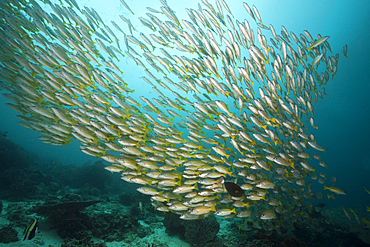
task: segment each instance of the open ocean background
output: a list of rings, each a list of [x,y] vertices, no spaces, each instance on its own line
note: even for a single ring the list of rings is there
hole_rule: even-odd
[[[339,52],[340,58],[337,75],[326,86],[326,92],[328,96],[314,104],[315,113],[314,118],[318,130],[309,127],[310,132],[314,133],[318,144],[327,149],[327,153],[320,153],[322,159],[330,167],[326,168],[318,167],[316,174],[324,172],[329,180],[325,183],[329,187],[331,177],[337,177],[336,185],[348,193],[347,197],[338,195],[336,200],[324,200],[327,205],[344,205],[345,207],[370,206],[370,196],[365,192],[364,187],[370,189],[370,62],[370,51],[369,47],[370,35],[369,29],[370,21],[370,1],[357,0],[353,1],[339,0],[316,0],[304,1],[286,0],[282,1],[264,0],[262,1],[247,1],[249,6],[255,5],[258,9],[263,22],[267,26],[272,25],[279,34],[282,26],[298,35],[305,30],[309,31],[315,39],[319,33],[323,36],[330,36],[329,43],[334,54]],[[57,160],[63,164],[72,164],[81,165],[94,158],[81,152],[77,141],[73,141],[68,146],[56,147],[42,143],[39,139],[39,133],[22,127],[18,123],[17,114],[5,105],[6,99],[0,96],[0,132],[7,132],[7,138],[12,141],[48,160]],[[130,19],[139,31],[148,30],[136,19],[147,12],[146,7],[160,8],[160,1],[125,0],[136,15],[132,16],[121,4],[119,0],[97,0],[77,1],[81,7],[86,5],[96,9],[105,22],[110,24],[111,19],[124,26],[118,15],[122,14]],[[135,65],[129,58],[125,56],[118,65],[123,67],[125,81],[135,90],[134,97],[140,102],[139,95],[150,99],[156,96],[149,85],[140,78],[146,75],[143,69]],[[168,5],[175,10],[179,20],[188,18],[185,8],[197,9],[198,1],[191,0],[183,1],[168,0]],[[242,1],[230,0],[227,2],[236,19],[241,20],[248,19],[252,29],[256,32],[256,26],[244,8]],[[341,48],[348,44],[348,59],[344,58]],[[122,48],[124,46],[122,33],[113,29],[120,40]],[[324,185],[312,183],[316,192],[323,191],[315,189]],[[264,35],[269,32],[264,30]]]

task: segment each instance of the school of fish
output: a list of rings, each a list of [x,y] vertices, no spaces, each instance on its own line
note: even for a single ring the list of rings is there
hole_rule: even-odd
[[[205,0],[198,4],[198,9],[186,9],[189,18],[180,20],[165,0],[160,0],[161,6],[156,9],[149,7],[146,16],[138,18],[144,31],[137,30],[131,22],[134,13],[123,0],[121,4],[128,12],[119,16],[123,22],[104,23],[96,10],[87,6],[81,7],[73,0],[60,0],[60,4],[47,0],[10,0],[0,2],[1,75],[0,87],[7,92],[2,95],[9,101],[8,106],[19,113],[20,125],[40,132],[40,141],[54,145],[67,145],[73,138],[80,141],[82,152],[112,163],[105,169],[121,173],[123,181],[142,185],[138,191],[151,197],[152,204],[158,211],[178,213],[181,219],[190,220],[212,215],[228,218],[239,217],[270,230],[281,231],[282,225],[302,220],[311,221],[308,213],[317,208],[305,199],[322,199],[322,192],[315,193],[311,187],[311,181],[319,183],[334,194],[327,196],[334,199],[336,194],[346,195],[345,191],[337,187],[324,185],[327,179],[325,173],[315,174],[316,167],[328,167],[317,153],[326,151],[317,142],[310,129],[316,128],[314,121],[314,104],[325,95],[325,86],[337,73],[339,54],[333,55],[328,41],[329,36],[312,37],[308,30],[297,36],[282,26],[280,34],[272,25],[264,25],[256,7],[244,2],[245,20],[236,20],[225,0],[216,0],[214,5]],[[123,76],[129,74],[119,62],[130,58],[147,73],[141,79],[150,85],[157,96],[151,99],[133,96],[141,90],[133,87],[134,83],[123,80]],[[239,197],[231,196],[220,181],[221,177],[239,185],[246,195]],[[249,22],[257,23],[257,32],[251,29]],[[347,45],[342,51],[347,58]]]

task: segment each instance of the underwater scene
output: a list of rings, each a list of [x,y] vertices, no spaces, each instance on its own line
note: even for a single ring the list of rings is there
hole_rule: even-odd
[[[0,246],[93,247],[231,247],[244,246],[267,247],[347,247],[370,246],[370,94],[369,45],[370,3],[366,1],[313,1],[163,0],[0,0],[0,172]]]

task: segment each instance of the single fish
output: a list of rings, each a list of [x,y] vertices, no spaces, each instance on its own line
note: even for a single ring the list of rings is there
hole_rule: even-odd
[[[27,225],[23,233],[24,235],[23,241],[28,240],[29,240],[33,239],[38,231],[38,223],[37,219],[34,218],[34,220],[33,218],[28,226]]]

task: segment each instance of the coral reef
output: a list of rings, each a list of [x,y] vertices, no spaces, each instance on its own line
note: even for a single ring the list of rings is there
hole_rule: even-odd
[[[154,231],[148,227],[145,227],[140,224],[137,218],[130,214],[130,208],[124,207],[119,204],[109,204],[101,210],[97,210],[89,212],[89,214],[91,217],[91,223],[93,227],[91,231],[94,237],[98,237],[108,242],[115,241],[122,241],[129,242],[133,241],[136,237],[143,238]]]
[[[14,226],[20,227],[23,229],[25,228],[32,217],[27,216],[30,215],[34,213],[32,210],[32,206],[30,206],[34,203],[29,203],[21,202],[19,203],[9,203],[6,208],[6,212],[3,216]]]
[[[219,230],[219,224],[215,218],[216,217],[208,217],[210,218],[195,220],[194,222],[184,221],[183,224],[185,228],[185,238],[186,242],[190,243],[194,246],[204,246],[204,245],[214,241]]]
[[[104,169],[105,165],[102,161],[93,162],[88,162],[80,166],[72,165],[74,164],[65,165],[61,164],[57,161],[50,159],[41,159],[36,155],[27,151],[23,148],[0,135],[0,198],[12,201],[22,201],[26,199],[43,199],[50,195],[58,195],[62,196],[74,189],[78,189],[80,194],[96,196],[111,194],[119,194],[132,191],[136,189],[131,185],[127,186],[123,185],[118,174],[111,174]]]
[[[88,217],[84,214],[79,211],[85,208],[98,203],[102,201],[98,200],[90,201],[82,201],[81,196],[73,194],[67,194],[56,204],[54,200],[45,202],[44,205],[39,206],[35,208],[35,212],[36,212],[40,215],[46,215],[53,225],[57,230],[59,236],[63,238],[68,237],[72,237],[78,239],[85,239],[90,240],[92,236],[89,234],[82,233],[80,229],[87,229],[84,225],[84,221],[86,221]]]
[[[86,246],[93,247],[106,247],[106,244],[102,243],[95,243],[91,241],[87,241],[86,239],[81,240],[71,239],[67,237],[68,238],[65,238],[61,246],[62,247],[88,247]]]
[[[102,162],[89,162],[81,166],[69,165],[64,165],[52,160],[45,163],[39,162],[38,157],[33,157],[22,148],[0,137],[0,155],[8,155],[6,149],[15,148],[11,153],[17,157],[13,169],[9,166],[7,158],[1,161],[0,174],[0,198],[10,201],[21,201],[16,203],[6,203],[6,210],[3,210],[3,204],[0,200],[0,215],[12,223],[0,226],[0,242],[7,243],[18,241],[19,229],[23,230],[31,218],[46,215],[51,224],[52,229],[56,229],[59,236],[64,239],[63,247],[78,246],[104,247],[106,244],[93,242],[92,238],[99,238],[106,242],[117,241],[122,241],[133,246],[138,240],[147,241],[152,247],[168,246],[155,239],[148,241],[147,237],[153,234],[155,229],[162,227],[158,219],[163,217],[163,212],[155,211],[151,206],[149,198],[142,194],[137,192],[138,185],[121,183],[119,176],[112,175],[104,169]],[[314,212],[309,215],[315,224],[300,221],[292,223],[290,230],[282,229],[282,234],[278,234],[274,231],[270,232],[253,227],[252,223],[244,230],[239,229],[234,219],[230,221],[213,217],[192,221],[186,221],[180,220],[178,215],[172,214],[165,214],[163,223],[169,235],[176,235],[193,246],[216,247],[224,247],[247,246],[260,247],[264,246],[273,247],[307,246],[314,247],[339,246],[369,246],[369,227],[353,222],[349,224],[335,223],[320,212]],[[219,223],[224,224],[224,230],[218,234],[220,227]],[[43,199],[42,205],[37,199]],[[36,212],[39,216],[30,216]]]
[[[118,203],[112,202],[106,202],[102,205],[93,205],[103,201],[97,200],[83,201],[82,196],[75,194],[66,194],[63,198],[49,197],[47,201],[42,205],[35,207],[34,211],[39,215],[46,215],[51,223],[52,227],[56,229],[59,236],[65,239],[67,238],[76,240],[77,246],[83,246],[84,243],[89,243],[93,237],[99,238],[107,242],[116,241],[123,241],[128,242],[132,241],[136,238],[143,238],[154,231],[148,227],[145,227],[139,224],[137,214],[141,214],[140,209],[137,213],[137,203],[131,206],[125,207]],[[64,246],[74,246],[74,245],[67,241]]]
[[[350,226],[350,232],[351,232],[357,236],[363,241],[369,245],[370,247],[370,227],[366,224],[360,224],[352,223]]]
[[[171,236],[174,235],[178,235],[183,238],[184,236],[184,230],[185,230],[181,220],[180,221],[179,217],[174,214],[165,214],[163,225],[164,225],[166,229],[166,233]]]
[[[52,179],[46,177],[41,171],[27,168],[24,169],[9,169],[5,170],[0,173],[0,178],[1,198],[7,199],[13,201],[19,201],[23,200],[27,198],[31,198],[35,199],[44,197],[48,191],[43,189],[48,186]]]
[[[313,227],[303,223],[296,223],[295,226],[296,226],[293,232],[294,236],[302,241],[311,247],[331,246],[370,246],[364,242],[354,233],[346,230],[345,226],[333,223],[325,223],[325,218],[323,218],[323,222],[320,222],[319,226]]]
[[[204,219],[200,219],[189,221],[184,221],[180,219],[177,215],[171,214],[166,214],[163,223],[166,228],[166,232],[170,235],[178,235],[186,241],[194,246],[204,246],[211,243],[211,244],[216,240],[216,236],[219,231],[220,226],[215,217],[209,217]]]
[[[57,213],[59,214],[58,218],[61,217],[74,218],[76,215],[77,211],[100,202],[102,201],[98,200],[95,200],[97,201],[79,201],[63,202],[53,205],[42,205],[35,209],[36,212],[41,215],[47,215],[50,217],[54,217]]]
[[[4,226],[4,227],[0,229],[0,243],[9,243],[19,241],[18,237],[17,236],[17,231],[12,228],[12,225],[7,225],[9,226]]]

